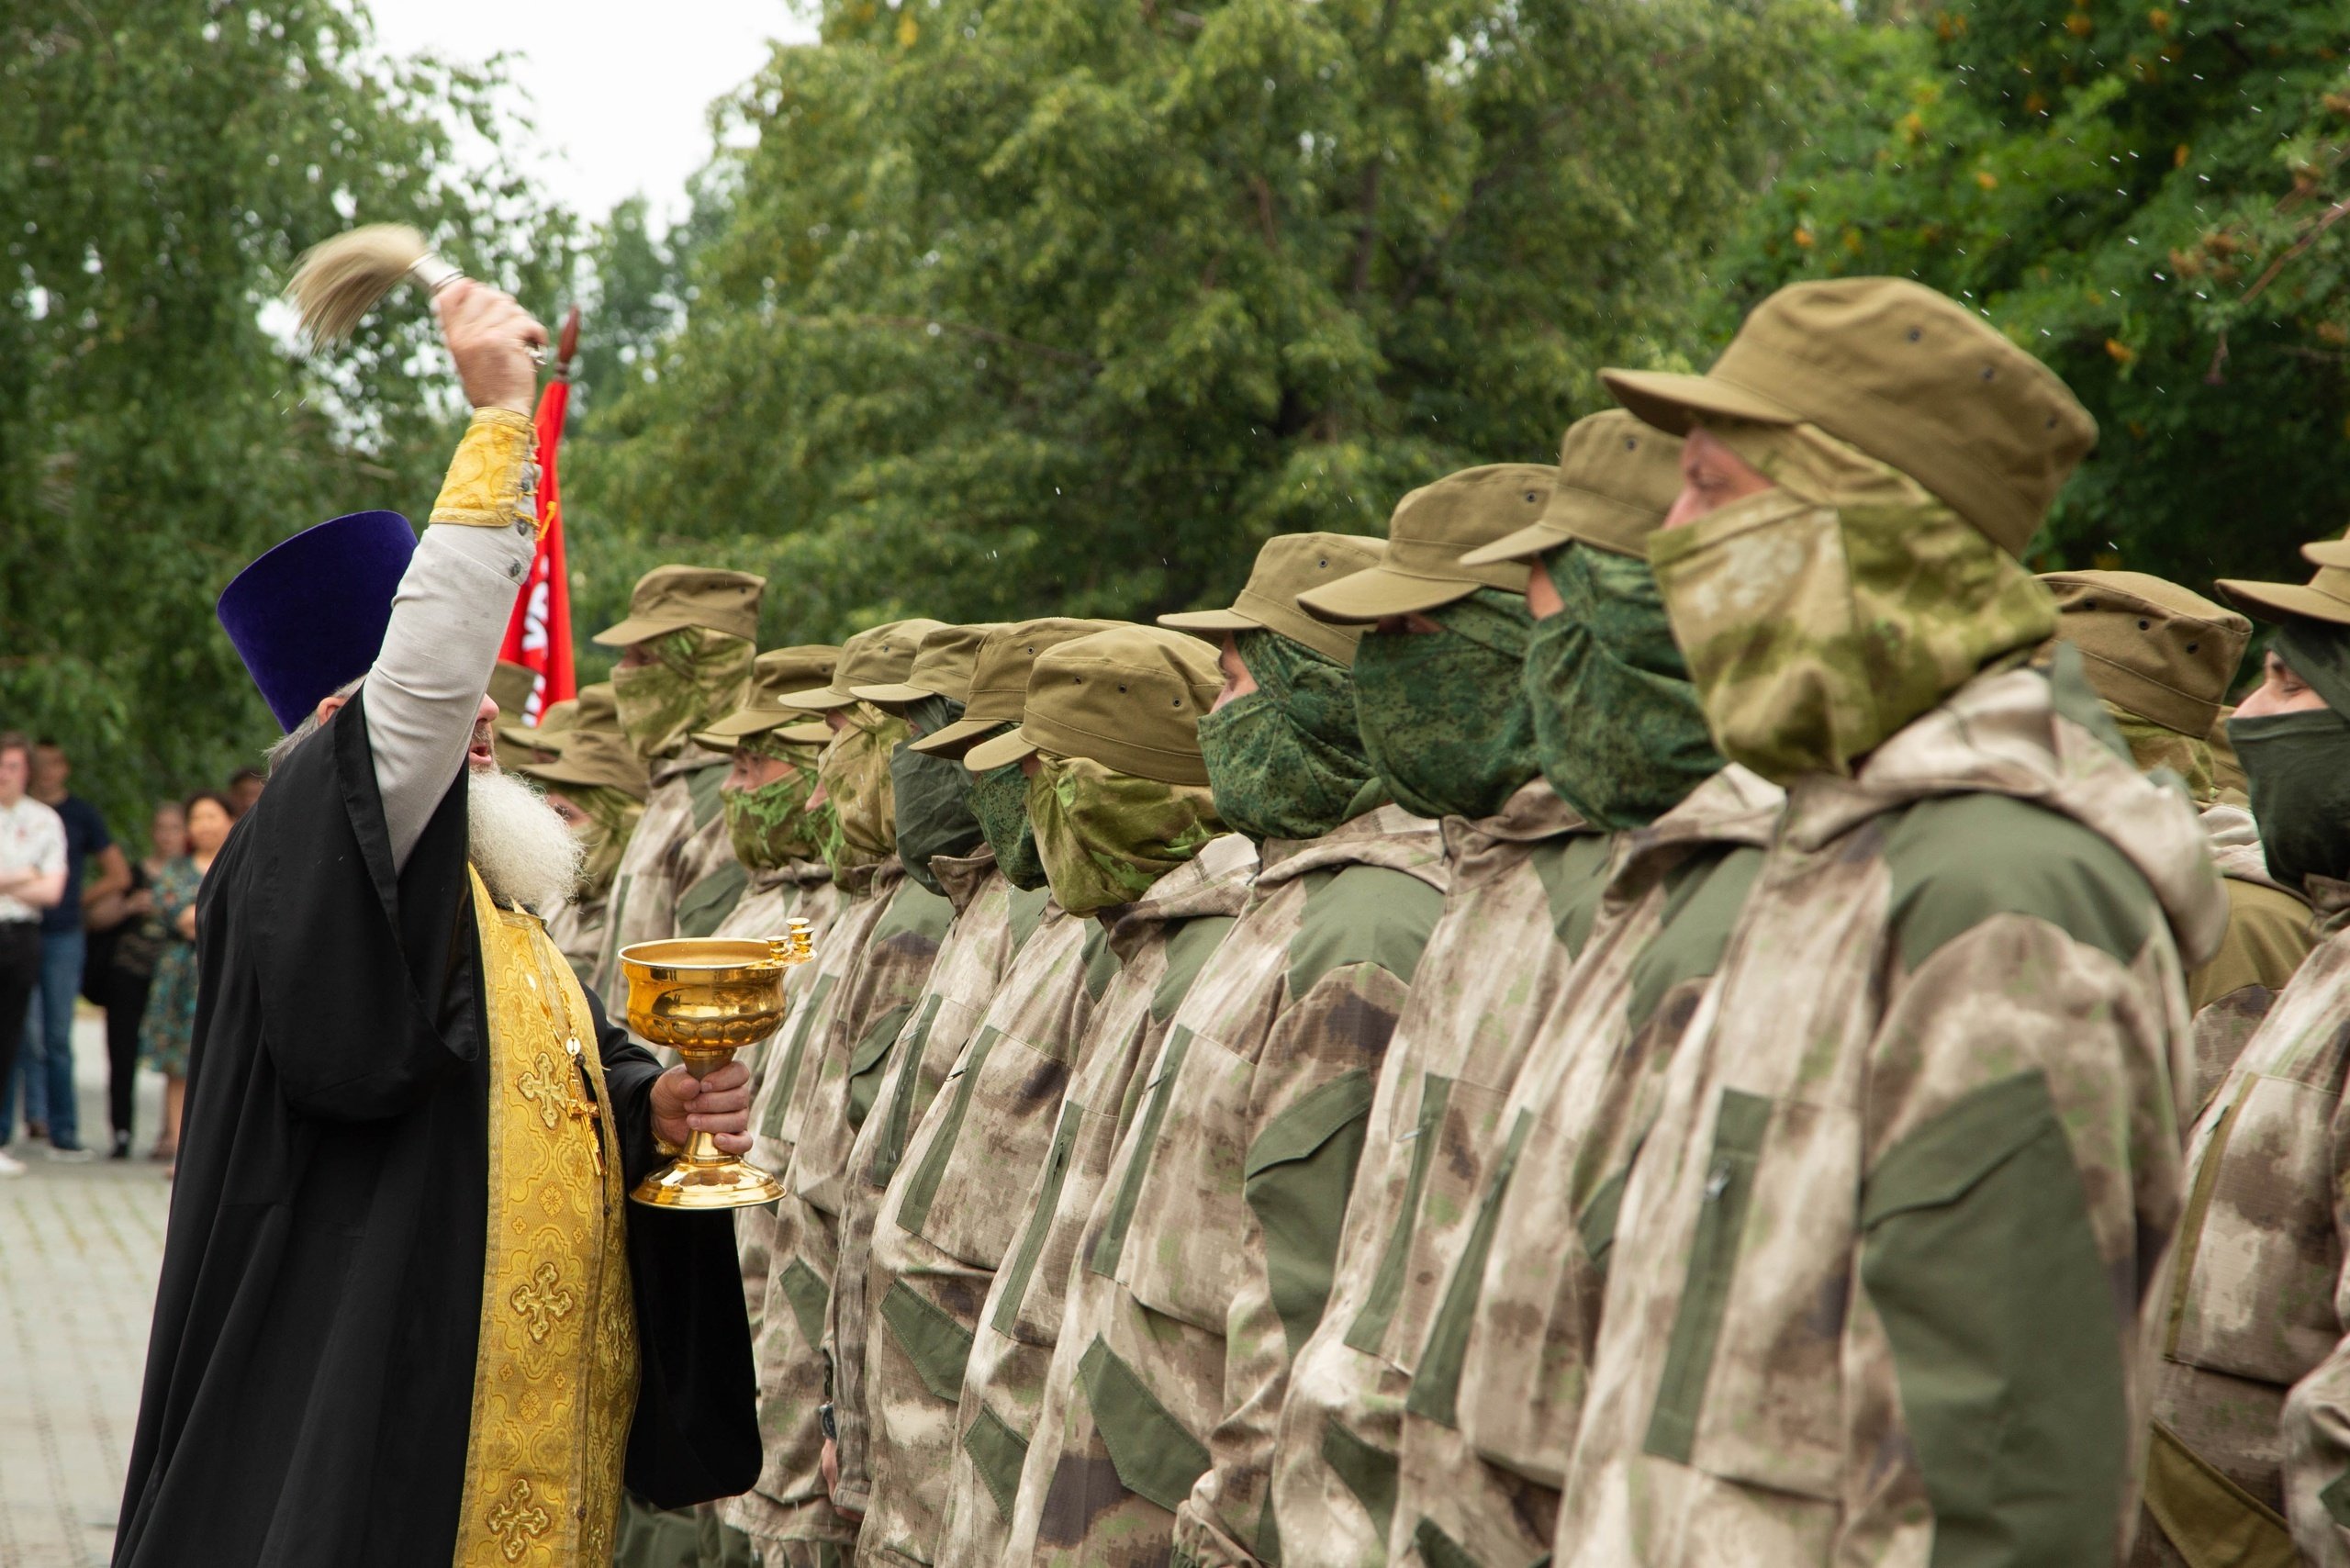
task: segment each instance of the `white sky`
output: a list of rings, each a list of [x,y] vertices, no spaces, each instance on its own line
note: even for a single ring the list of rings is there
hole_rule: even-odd
[[[618,201],[640,191],[649,196],[655,230],[683,216],[685,183],[713,151],[704,112],[711,101],[745,82],[764,61],[770,39],[808,39],[814,29],[783,0],[670,0],[665,6],[605,0],[375,0],[371,6],[380,46],[395,54],[430,53],[475,64],[501,50],[511,54],[510,75],[526,91],[543,147],[525,162],[538,166],[553,196],[589,223],[602,218]]]

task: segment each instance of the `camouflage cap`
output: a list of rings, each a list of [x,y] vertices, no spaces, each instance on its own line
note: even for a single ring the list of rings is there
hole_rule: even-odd
[[[575,724],[579,699],[574,698],[550,704],[534,725],[517,716],[500,721],[496,729],[498,738],[516,745],[538,751],[555,752],[561,750],[562,737]]]
[[[1361,632],[1360,626],[1340,626],[1315,620],[1297,608],[1298,595],[1381,564],[1387,552],[1387,543],[1378,539],[1326,532],[1276,535],[1261,546],[1248,579],[1228,610],[1175,612],[1157,617],[1158,625],[1200,634],[1267,629],[1350,666]]]
[[[2099,696],[2126,711],[2178,733],[2200,738],[2210,731],[2252,631],[2248,620],[2178,585],[2146,574],[2117,571],[2044,573],[2040,579],[2055,597],[2060,613],[2057,635],[2080,649],[2086,676]]]
[[[1298,604],[1316,619],[1337,622],[1372,622],[1385,616],[1426,610],[1451,603],[1485,586],[1523,594],[1528,575],[1527,566],[1514,561],[1478,566],[1464,565],[1465,554],[1532,523],[1544,513],[1558,471],[1550,465],[1505,464],[1466,469],[1409,492],[1399,502],[1391,520],[1388,548],[1382,563],[1298,596]]]
[[[1127,625],[1123,622],[1052,617],[1008,623],[987,634],[976,655],[962,720],[910,743],[912,749],[933,755],[957,756],[990,731],[1021,719],[1031,669],[1042,651],[1070,640]]]
[[[800,692],[831,679],[843,650],[829,644],[801,644],[760,654],[754,662],[750,691],[742,708],[692,736],[698,744],[726,750],[745,735],[809,723],[808,711],[783,703],[785,694]]]
[[[960,703],[967,700],[978,651],[988,634],[1001,628],[1002,622],[939,626],[923,638],[908,672],[901,682],[853,687],[853,695],[863,700],[887,706],[912,703],[935,695]]]
[[[558,755],[547,760],[522,763],[515,771],[550,786],[605,786],[617,789],[642,801],[648,797],[650,785],[646,765],[620,727],[612,684],[605,681],[582,689]]]
[[[2302,556],[2319,568],[2306,585],[2221,578],[2215,584],[2229,601],[2266,621],[2299,616],[2342,625],[2350,625],[2350,537],[2316,543],[2302,547]]]
[[[945,623],[930,619],[913,618],[881,623],[849,636],[841,646],[838,663],[826,685],[785,693],[780,699],[784,706],[810,711],[821,711],[849,706],[858,700],[854,687],[902,683],[907,676],[922,642],[932,632],[945,629]]]
[[[1679,493],[1681,440],[1651,427],[1625,409],[1610,409],[1585,417],[1569,427],[1562,437],[1556,483],[1540,518],[1528,526],[1462,556],[1464,566],[1535,558],[1572,539],[1617,554],[1645,558],[1646,540],[1662,523]]]
[[[629,615],[621,622],[594,635],[592,641],[600,645],[622,647],[686,628],[704,628],[755,642],[760,603],[767,580],[757,575],[723,569],[669,565],[655,568],[640,578],[631,597]]]
[[[1651,424],[1680,435],[1709,416],[1769,424],[1811,423],[1913,478],[2011,554],[2020,555],[2065,481],[2097,440],[2096,422],[2057,375],[1971,310],[1932,289],[1903,278],[1861,277],[1799,283],[1782,288],[1754,308],[1712,367],[1703,375],[1609,369],[1601,378],[1628,409]]]
[[[1205,786],[1210,781],[1197,744],[1197,721],[1210,710],[1223,681],[1214,647],[1195,637],[1150,627],[1123,626],[1047,647],[1035,659],[1019,730],[972,747],[963,759],[972,772],[988,772],[1037,751],[1087,758],[1129,775],[1167,783]]]

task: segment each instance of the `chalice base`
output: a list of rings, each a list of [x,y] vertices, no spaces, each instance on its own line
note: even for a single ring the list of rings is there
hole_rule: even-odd
[[[630,1193],[633,1202],[651,1206],[697,1210],[735,1209],[774,1202],[785,1194],[785,1185],[779,1179],[741,1159],[722,1158],[713,1161],[700,1161],[685,1155],[647,1174]]]

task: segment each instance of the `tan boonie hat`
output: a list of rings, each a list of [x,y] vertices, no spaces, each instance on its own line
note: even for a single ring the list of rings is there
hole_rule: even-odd
[[[2044,573],[2040,579],[2055,597],[2061,615],[2057,635],[2080,649],[2087,680],[2099,696],[2127,711],[2180,734],[2199,738],[2207,734],[2216,720],[2250,635],[2248,620],[2175,583],[2143,573],[2114,571]]]
[[[1116,621],[1051,617],[1005,624],[986,635],[976,655],[962,720],[909,743],[912,749],[932,755],[957,756],[989,732],[1021,720],[1031,668],[1043,650],[1065,642],[1127,625]]]
[[[751,687],[744,706],[693,736],[695,743],[727,750],[744,736],[788,727],[806,726],[811,722],[807,710],[785,705],[782,697],[830,680],[843,651],[828,644],[803,644],[761,653],[754,662]]]
[[[1391,521],[1387,551],[1382,564],[1299,595],[1298,603],[1315,618],[1334,622],[1373,622],[1384,616],[1426,610],[1458,600],[1485,586],[1523,594],[1529,572],[1517,561],[1470,566],[1461,560],[1466,554],[1529,525],[1542,515],[1554,485],[1556,469],[1546,465],[1504,463],[1463,470],[1411,491],[1399,501]]]
[[[852,694],[863,700],[883,705],[910,704],[935,695],[958,703],[966,700],[978,652],[988,634],[1001,628],[1001,622],[942,626],[923,637],[902,682],[855,687]]]
[[[2216,585],[2230,601],[2266,620],[2298,616],[2350,626],[2350,535],[2341,539],[2320,542],[2302,546],[2302,556],[2319,568],[2306,585],[2237,579],[2220,579]]]
[[[1708,416],[1770,424],[1812,423],[1915,479],[2011,554],[2020,555],[2061,487],[2098,438],[2095,421],[2057,375],[1964,305],[1906,278],[1864,277],[1799,283],[1782,288],[1756,307],[1712,367],[1703,375],[1607,369],[1601,379],[1630,411],[1661,429],[1683,435]]]
[[[886,622],[849,636],[841,646],[838,663],[826,684],[786,693],[779,699],[785,706],[807,711],[822,711],[848,706],[859,700],[852,688],[903,683],[923,640],[933,632],[945,629],[946,623],[927,619],[915,618]]]
[[[499,738],[518,746],[548,753],[560,752],[564,734],[575,724],[579,699],[563,700],[548,706],[535,725],[524,722],[519,717],[501,721],[496,727]]]
[[[645,764],[620,727],[612,684],[604,681],[581,689],[559,756],[543,762],[526,762],[515,770],[548,785],[606,786],[618,789],[642,801],[649,793],[649,777]]]
[[[689,627],[700,627],[755,642],[760,603],[767,579],[756,575],[729,570],[673,565],[659,566],[643,576],[632,591],[628,617],[591,638],[598,645],[625,646]]]
[[[1156,618],[1161,626],[1202,634],[1267,629],[1350,666],[1361,633],[1360,627],[1332,625],[1309,616],[1297,608],[1298,595],[1379,565],[1387,554],[1385,540],[1326,532],[1277,535],[1262,544],[1248,579],[1228,610],[1174,612]]]
[[[1475,566],[1538,557],[1573,539],[1613,553],[1645,558],[1646,538],[1659,527],[1679,494],[1681,441],[1622,409],[1610,409],[1581,419],[1564,431],[1554,488],[1540,518],[1530,525],[1462,556],[1463,565]]]
[[[963,759],[972,772],[986,772],[1039,751],[1092,760],[1124,773],[1167,783],[1204,786],[1209,782],[1196,736],[1198,720],[1209,711],[1223,682],[1215,649],[1197,638],[1155,628],[1125,625],[1044,649],[1034,663],[1019,730],[972,747]]]

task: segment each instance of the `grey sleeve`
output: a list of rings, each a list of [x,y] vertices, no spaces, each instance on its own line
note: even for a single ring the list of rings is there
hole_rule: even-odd
[[[382,649],[368,676],[365,710],[375,775],[396,867],[403,865],[464,763],[474,721],[501,645],[519,587],[535,551],[534,530],[525,523],[511,528],[441,525],[428,527],[398,588]]]

